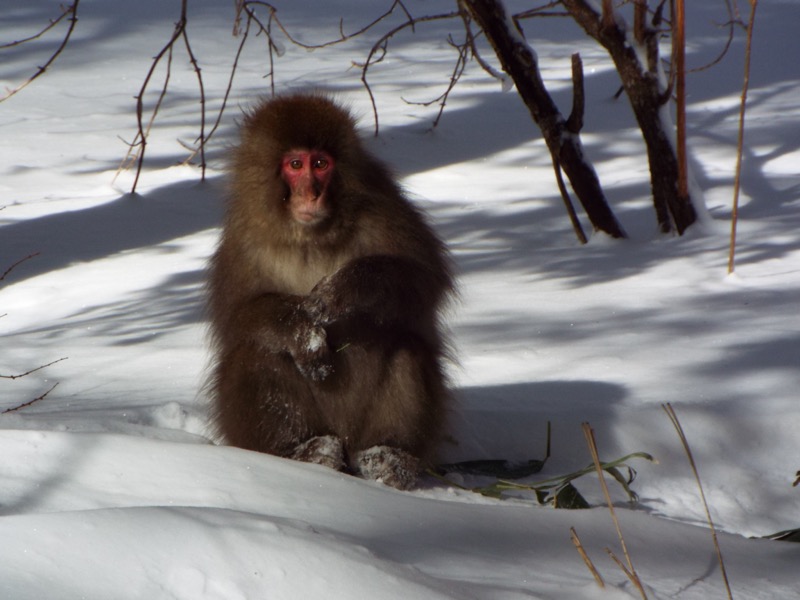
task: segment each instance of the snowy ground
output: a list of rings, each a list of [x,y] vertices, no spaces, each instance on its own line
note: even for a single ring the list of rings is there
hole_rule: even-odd
[[[403,493],[312,466],[208,443],[200,388],[208,359],[202,315],[204,264],[214,246],[224,192],[221,169],[239,109],[265,91],[263,40],[252,40],[222,129],[211,145],[209,181],[201,183],[194,167],[178,166],[197,131],[197,91],[184,54],[177,53],[169,95],[153,133],[139,196],[127,196],[133,174],[113,175],[135,131],[134,94],[178,16],[178,3],[83,0],[76,36],[51,71],[0,107],[0,271],[33,251],[41,254],[13,269],[0,288],[1,375],[20,373],[65,356],[69,359],[17,380],[0,379],[0,409],[15,407],[59,384],[44,400],[0,416],[0,597],[12,599],[73,598],[480,598],[630,598],[639,596],[602,548],[620,549],[594,478],[579,480],[580,490],[599,508],[561,512],[526,501],[494,501],[426,479],[419,491]],[[657,465],[636,460],[639,505],[631,506],[612,488],[629,551],[651,598],[723,598],[725,594],[693,475],[661,403],[674,404],[692,446],[715,521],[735,598],[796,598],[800,545],[749,538],[800,526],[800,491],[791,485],[800,463],[800,120],[796,2],[784,0],[758,6],[736,277],[725,276],[743,43],[741,31],[722,63],[689,79],[689,120],[694,166],[712,221],[679,240],[657,236],[640,138],[624,101],[612,101],[619,83],[603,53],[565,20],[528,21],[548,85],[565,112],[569,106],[569,54],[579,48],[586,64],[588,104],[583,140],[631,240],[619,243],[597,235],[583,248],[574,239],[555,187],[546,150],[515,93],[505,93],[473,65],[451,98],[438,130],[428,131],[437,109],[402,102],[430,100],[443,90],[455,57],[445,38],[457,24],[430,24],[398,39],[371,75],[381,117],[381,136],[369,144],[394,166],[412,195],[428,210],[457,260],[463,298],[450,321],[461,365],[451,370],[457,397],[445,459],[542,457],[546,421],[553,423],[553,455],[542,476],[571,472],[590,461],[579,424],[592,423],[604,459],[640,450],[656,455]],[[352,62],[363,60],[375,36],[313,53],[288,45],[276,66],[278,90],[324,85],[351,103],[369,132],[371,109]],[[232,3],[191,0],[189,34],[203,69],[211,109],[219,104],[237,42],[230,35]],[[358,2],[302,3],[276,2],[287,26],[306,42],[335,38],[341,14],[352,30],[379,12]],[[713,24],[727,19],[721,2],[690,8],[689,63],[700,66],[720,52],[727,33]],[[55,12],[58,3],[43,0],[1,10],[0,43],[32,34]],[[0,54],[1,87],[14,87],[57,45],[52,38]],[[573,525],[608,584],[599,589],[568,539]],[[410,2],[414,14],[451,11],[450,2]]]

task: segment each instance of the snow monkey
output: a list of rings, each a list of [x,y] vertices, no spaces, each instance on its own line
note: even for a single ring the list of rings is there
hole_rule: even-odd
[[[445,345],[440,324],[441,309],[455,289],[448,253],[419,210],[407,200],[385,166],[365,150],[350,113],[322,94],[293,94],[264,101],[244,116],[239,144],[232,156],[230,192],[221,240],[209,267],[209,314],[216,360],[211,386],[213,423],[228,445],[324,465],[401,489],[413,488],[420,470],[431,459],[449,396],[442,368]]]

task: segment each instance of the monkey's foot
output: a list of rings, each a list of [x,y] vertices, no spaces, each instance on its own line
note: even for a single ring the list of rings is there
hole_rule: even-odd
[[[323,465],[338,471],[345,469],[344,450],[342,442],[338,437],[331,435],[313,437],[297,446],[289,457],[295,460]]]
[[[366,450],[357,453],[353,464],[354,470],[366,479],[378,480],[387,485],[402,490],[411,489],[416,483],[419,470],[419,460],[404,450],[388,446],[375,446]]]

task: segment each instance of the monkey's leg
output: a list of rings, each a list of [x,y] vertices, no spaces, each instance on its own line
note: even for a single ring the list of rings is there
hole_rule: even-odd
[[[229,444],[243,448],[283,456],[291,456],[299,446],[314,437],[331,433],[322,426],[319,412],[307,381],[300,373],[291,358],[284,354],[265,352],[250,345],[243,344],[224,355],[217,367],[214,384],[215,389],[214,420],[218,425],[219,432]]]
[[[382,445],[357,452],[352,460],[353,467],[364,479],[378,480],[387,485],[402,490],[407,490],[413,488],[417,480],[420,467],[419,460],[409,453],[399,448]]]
[[[325,435],[323,436],[315,436],[302,443],[297,446],[289,457],[295,460],[323,465],[338,471],[343,470],[346,466],[344,458],[345,455],[343,443],[339,437],[332,435]]]
[[[368,479],[378,479],[391,486],[401,489],[413,487],[421,466],[428,460],[439,437],[443,416],[443,405],[448,393],[441,373],[438,357],[425,343],[413,336],[395,332],[390,342],[352,349],[350,367],[355,376],[344,404],[350,407],[349,421],[340,433],[347,446],[350,465],[353,471]]]

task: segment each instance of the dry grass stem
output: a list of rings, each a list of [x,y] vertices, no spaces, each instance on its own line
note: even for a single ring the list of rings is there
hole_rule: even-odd
[[[749,85],[752,41],[752,35],[757,4],[757,0],[750,0],[751,10],[750,16],[747,26],[747,35],[745,55],[745,65],[740,105],[736,163],[735,171],[734,190],[728,264],[728,274],[732,274],[735,269],[735,255],[739,199],[741,179],[741,169],[743,149],[746,102]]]
[[[610,548],[607,547],[603,549],[609,556],[618,566],[625,574],[629,579],[633,581],[634,576],[628,568]]]
[[[601,487],[610,513],[615,526],[622,550],[627,564],[627,568],[609,551],[609,553],[621,567],[626,574],[640,593],[643,600],[647,600],[647,596],[642,583],[634,567],[623,536],[619,522],[617,518],[605,480],[593,430],[588,423],[583,423],[582,426],[598,476]]]
[[[572,542],[575,546],[579,554],[590,571],[591,572],[600,588],[605,588],[605,583],[602,577],[597,570],[583,547],[581,542],[574,527],[570,527],[570,537]]]
[[[671,404],[667,403],[662,406],[670,419],[678,434],[687,456],[693,473],[695,477],[712,536],[713,542],[717,555],[721,573],[729,599],[733,598],[721,550],[718,541],[714,524],[710,512],[696,464],[687,439],[677,416]]]

